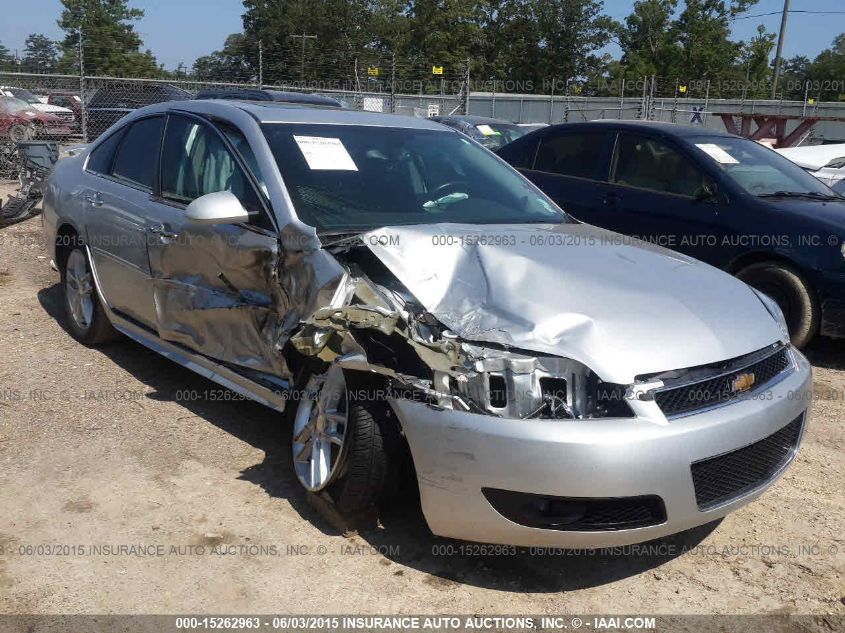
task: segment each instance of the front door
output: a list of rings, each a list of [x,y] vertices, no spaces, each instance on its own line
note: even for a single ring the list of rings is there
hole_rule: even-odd
[[[238,153],[218,130],[207,122],[186,114],[171,114],[168,118],[161,158],[161,186],[155,216],[148,219],[149,259],[152,276],[157,329],[160,337],[220,361],[263,372],[279,374],[285,367],[276,345],[279,331],[280,289],[276,275],[278,263],[278,241],[264,200],[241,155],[247,145]],[[197,224],[186,219],[183,208],[206,193],[230,190],[250,213],[251,221],[245,224]]]
[[[635,133],[620,132],[613,153],[608,181],[599,187],[600,203],[593,218],[595,224],[623,234],[640,238],[716,265],[722,265],[730,250],[725,241],[724,214],[727,210],[711,178],[682,152],[667,142]]]

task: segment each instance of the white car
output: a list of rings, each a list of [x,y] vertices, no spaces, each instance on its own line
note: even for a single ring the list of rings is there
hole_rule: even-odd
[[[801,167],[832,188],[845,178],[845,144],[828,144],[777,149],[776,151]]]
[[[75,115],[71,109],[51,104],[45,103],[30,91],[21,88],[5,86],[0,86],[0,96],[12,97],[22,100],[29,104],[31,108],[39,112],[50,114],[59,117],[66,123],[71,124],[75,122]]]

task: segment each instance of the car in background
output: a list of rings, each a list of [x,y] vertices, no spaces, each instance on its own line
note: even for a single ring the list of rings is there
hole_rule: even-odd
[[[7,132],[17,140],[30,140],[34,138],[51,138],[68,136],[72,132],[68,123],[59,117],[33,109],[30,104],[14,97],[0,96],[0,112],[7,121],[5,125]],[[27,138],[16,138],[22,133]]]
[[[759,496],[787,469],[799,450],[811,394],[811,367],[789,343],[781,312],[772,300],[712,266],[647,244],[605,245],[612,233],[572,221],[549,198],[492,153],[461,134],[420,117],[237,100],[196,100],[153,105],[133,113],[81,153],[59,161],[49,178],[42,209],[48,255],[60,272],[66,330],[82,344],[97,346],[119,332],[218,383],[281,412],[287,422],[290,480],[345,517],[375,516],[390,499],[419,496],[428,527],[438,536],[510,545],[591,548],[642,542],[715,521]]]
[[[492,118],[469,115],[438,115],[429,118],[434,121],[448,126],[461,132],[491,150],[495,150],[528,133],[530,130],[509,122]]]
[[[61,107],[72,111],[75,119],[75,126],[80,128],[82,121],[82,101],[78,94],[69,93],[52,93],[47,96],[47,104]]]
[[[596,121],[553,126],[532,133],[499,150],[499,155],[522,172],[570,214],[581,221],[665,246],[726,270],[775,299],[787,319],[793,344],[804,347],[817,333],[845,338],[845,199],[789,160],[754,141],[697,127],[642,121]]]
[[[73,126],[76,121],[76,116],[72,110],[57,104],[49,103],[49,97],[46,103],[41,99],[30,91],[21,88],[4,86],[0,88],[0,95],[15,98],[25,102],[34,110],[57,117],[69,126]]]
[[[157,103],[170,101],[192,99],[194,95],[171,84],[128,82],[114,82],[101,87],[96,91],[87,104],[87,136],[89,141],[95,140],[106,130],[123,117],[138,108]]]
[[[545,123],[518,123],[517,126],[525,130],[526,134],[549,126],[549,124]]]
[[[196,99],[230,99],[256,101],[268,101],[332,107],[345,107],[341,101],[332,97],[315,94],[259,89],[241,88],[202,89],[196,94]]]
[[[824,145],[817,145],[776,149],[776,151],[807,171],[830,187],[845,179],[845,144],[828,144]]]

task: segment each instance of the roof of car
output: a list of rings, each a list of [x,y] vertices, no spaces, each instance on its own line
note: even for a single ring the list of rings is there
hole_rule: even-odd
[[[593,121],[566,123],[550,126],[543,130],[555,129],[596,127],[617,129],[644,130],[656,131],[670,136],[681,137],[708,136],[719,136],[730,137],[735,136],[727,132],[698,126],[686,125],[667,122],[653,121],[633,120],[600,119]]]
[[[473,125],[486,124],[501,124],[514,125],[508,121],[494,118],[473,115],[438,115],[440,116],[431,117],[435,120],[445,120],[462,121]]]
[[[437,130],[455,132],[444,126],[428,119],[391,114],[360,111],[330,107],[325,107],[281,102],[226,100],[210,99],[212,100],[192,100],[164,102],[143,108],[142,112],[151,112],[172,109],[178,109],[192,112],[223,115],[234,108],[244,111],[261,123],[303,123],[349,125]]]
[[[196,99],[236,99],[262,101],[279,101],[293,103],[304,103],[314,105],[322,105],[338,107],[342,107],[342,103],[337,99],[324,95],[249,88],[222,88],[201,90],[196,94]]]

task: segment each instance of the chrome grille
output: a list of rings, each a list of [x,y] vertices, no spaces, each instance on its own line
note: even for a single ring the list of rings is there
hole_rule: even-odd
[[[692,413],[698,410],[725,403],[750,391],[756,391],[791,366],[787,348],[780,348],[778,351],[750,365],[727,372],[711,378],[655,392],[655,400],[663,413],[668,417]],[[736,379],[745,374],[753,374],[754,378],[753,388],[744,391],[736,388]]]

